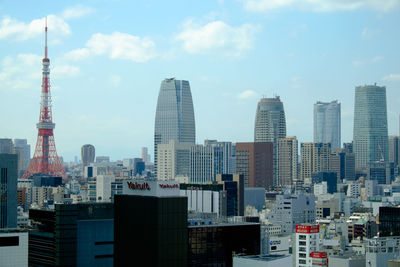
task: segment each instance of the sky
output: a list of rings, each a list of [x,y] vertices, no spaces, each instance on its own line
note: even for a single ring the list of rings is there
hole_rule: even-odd
[[[160,84],[163,79],[172,77],[190,81],[195,114],[197,143],[203,143],[205,139],[238,142],[250,142],[254,140],[254,125],[257,103],[261,97],[280,96],[285,108],[288,136],[297,136],[299,142],[313,142],[313,104],[318,101],[340,100],[342,111],[342,142],[352,141],[355,86],[376,83],[381,86],[386,86],[389,135],[399,135],[400,89],[400,0],[310,0],[154,1],[93,0],[89,1],[0,1],[0,138],[26,138],[31,145],[32,155],[36,144],[41,86],[41,63],[44,53],[44,17],[48,18],[48,51],[51,64],[50,80],[53,105],[53,121],[57,124],[54,132],[58,155],[68,162],[79,156],[82,144],[94,144],[97,156],[109,155],[112,160],[140,157],[140,147],[147,147],[152,155],[155,112]]]

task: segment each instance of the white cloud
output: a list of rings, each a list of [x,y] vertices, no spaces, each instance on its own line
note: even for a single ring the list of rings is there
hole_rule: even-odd
[[[4,17],[0,23],[0,39],[12,38],[18,41],[23,41],[44,35],[45,22],[45,18],[36,19],[31,21],[30,23],[26,23],[13,19],[9,17]],[[57,39],[54,37],[59,37],[68,35],[71,33],[69,25],[62,19],[54,15],[48,15],[47,18],[48,29],[49,33],[53,36],[52,39]]]
[[[399,82],[400,80],[400,74],[389,74],[385,76],[382,79],[382,80],[392,82]]]
[[[257,96],[257,93],[255,91],[251,90],[246,90],[242,92],[237,95],[237,98],[240,99],[247,99],[252,98]]]
[[[66,9],[62,12],[62,17],[66,19],[73,19],[82,17],[90,14],[94,12],[95,10],[92,8],[87,6],[79,5],[75,5],[77,6],[70,7]]]
[[[188,52],[194,54],[205,54],[215,49],[220,50],[223,54],[231,56],[239,56],[243,54],[243,52],[252,48],[254,34],[258,31],[258,27],[249,24],[245,24],[239,27],[233,27],[221,21],[214,21],[202,26],[194,23],[193,21],[187,21],[183,27],[183,31],[176,36],[176,40],[183,42],[183,48]]]
[[[54,68],[52,72],[53,72],[54,76],[62,78],[63,77],[74,77],[78,75],[79,75],[80,71],[78,67],[66,64],[64,65],[56,65]]]
[[[372,64],[373,63],[378,62],[384,59],[384,57],[380,56],[375,56],[375,57],[371,59]]]
[[[155,57],[155,43],[150,39],[146,37],[139,37],[124,33],[115,32],[110,35],[100,34],[102,33],[93,34],[90,39],[86,43],[85,48],[78,49],[68,52],[65,56],[66,59],[79,60],[92,56],[98,56],[105,55],[112,59],[124,59],[136,62],[145,62]]]
[[[346,11],[354,10],[364,8],[366,8],[379,11],[383,11],[387,12],[393,9],[400,7],[400,0],[329,0],[242,0],[245,9],[252,12],[266,12],[283,8],[291,8],[299,10],[310,10],[316,12],[323,12]]]
[[[41,61],[42,57],[38,55],[30,54],[20,54],[15,57],[8,56],[4,58],[0,63],[0,91],[4,90],[15,89],[29,89],[33,88],[34,84],[40,86],[41,78]]]

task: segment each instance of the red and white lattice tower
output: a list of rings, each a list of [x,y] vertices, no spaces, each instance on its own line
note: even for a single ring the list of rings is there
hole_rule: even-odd
[[[60,160],[57,154],[56,149],[53,131],[56,125],[52,121],[51,97],[50,90],[50,68],[49,70],[50,61],[47,55],[47,19],[46,17],[45,36],[45,56],[42,61],[43,68],[41,100],[39,123],[37,123],[38,132],[38,136],[34,155],[27,169],[22,178],[28,178],[34,174],[54,176],[61,176],[65,179],[67,176]]]

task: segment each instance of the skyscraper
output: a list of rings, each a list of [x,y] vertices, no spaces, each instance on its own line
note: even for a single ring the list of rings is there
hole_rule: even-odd
[[[298,164],[298,142],[295,136],[291,136],[287,137],[278,139],[277,165],[277,185],[282,186],[289,186],[293,184],[293,182],[297,180]]]
[[[319,143],[331,143],[332,151],[341,147],[341,104],[336,100],[329,103],[322,102],[318,101],[314,106],[314,142]]]
[[[0,153],[0,218],[0,228],[17,228],[17,167],[18,156],[15,154],[6,154]]]
[[[240,174],[244,176],[244,187],[263,187],[268,190],[273,186],[273,143],[269,142],[256,142],[252,143],[251,142],[247,143],[236,143],[236,173]]]
[[[0,141],[0,153],[6,153],[10,154],[14,153],[14,146],[12,140],[12,139],[5,138],[1,138]]]
[[[14,142],[15,148],[22,148],[23,152],[23,170],[26,170],[29,164],[30,160],[30,152],[31,148],[29,144],[27,143],[27,139],[14,139]]]
[[[354,122],[353,137],[353,149],[355,154],[356,168],[367,169],[370,163],[381,161],[387,162],[388,158],[388,134],[387,119],[386,96],[386,87],[381,87],[374,85],[359,86],[355,88]]]
[[[184,144],[195,144],[195,121],[193,105],[189,82],[184,80],[177,80],[173,78],[162,80],[161,84],[158,99],[155,120],[154,145],[154,156],[155,172],[157,172],[157,144],[168,144],[170,140],[174,140]]]
[[[89,144],[86,144],[82,146],[81,150],[82,166],[84,167],[90,165],[90,163],[93,163],[95,158],[95,148],[93,145]]]
[[[312,173],[319,172],[325,172],[329,171],[329,165],[331,150],[331,143],[301,143],[301,178],[304,183],[310,185],[311,183]]]
[[[255,142],[273,142],[273,169],[274,183],[276,186],[277,180],[277,148],[278,139],[286,137],[286,125],[284,108],[279,96],[274,97],[276,98],[262,98],[259,102],[257,107],[255,123],[254,138]]]

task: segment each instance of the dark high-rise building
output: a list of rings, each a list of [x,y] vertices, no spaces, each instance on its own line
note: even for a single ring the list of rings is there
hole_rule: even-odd
[[[345,180],[348,181],[354,181],[355,179],[355,158],[354,153],[347,152],[345,149],[338,149],[331,154],[330,157],[329,166],[330,164],[329,171],[331,171],[337,173],[337,178],[341,181]]]
[[[400,236],[400,208],[398,207],[380,207],[379,210],[379,236],[381,237],[396,236]]]
[[[145,163],[142,158],[134,158],[134,175],[141,175],[142,173],[145,169]]]
[[[400,165],[400,140],[399,136],[389,136],[389,163],[393,163],[396,167]]]
[[[94,146],[90,144],[87,144],[82,146],[81,150],[82,166],[84,167],[90,165],[90,163],[93,163],[95,158],[95,148]]]
[[[316,173],[312,173],[312,183],[314,184],[316,183],[327,182],[327,192],[330,194],[337,192],[337,173],[333,172],[314,172]]]
[[[260,224],[256,223],[241,223],[237,224],[222,224],[200,225],[188,226],[189,243],[188,260],[187,266],[232,266],[232,255],[243,253],[249,255],[256,255],[260,254]]]
[[[16,228],[17,226],[17,167],[17,163],[18,159],[16,154],[9,154],[1,153],[0,156],[0,228]]]
[[[114,243],[113,230],[113,203],[83,203],[79,204],[55,204],[55,210],[29,209],[29,218],[32,224],[32,228],[29,232],[29,257],[28,255],[29,266],[113,266],[113,247]]]
[[[274,185],[278,184],[277,183],[277,176],[278,172],[277,167],[278,139],[286,137],[286,124],[284,108],[279,96],[274,97],[276,98],[262,98],[259,102],[257,106],[255,123],[254,136],[254,142],[273,142],[273,171]]]
[[[10,154],[14,153],[14,146],[12,140],[12,139],[5,138],[1,138],[0,141],[0,153],[5,153]]]
[[[157,174],[157,144],[168,144],[170,140],[174,140],[184,144],[195,144],[195,121],[193,105],[189,82],[184,80],[175,80],[175,78],[170,78],[162,81],[160,88],[157,105],[155,120],[154,145],[154,166],[156,176]]]
[[[217,174],[216,179],[217,183],[223,184],[223,189],[221,199],[220,211],[220,215],[225,216],[244,216],[244,180],[243,175],[235,174]]]
[[[273,186],[273,142],[250,142],[248,143],[236,143],[236,172],[244,176],[244,187],[263,187],[268,190]]]
[[[115,195],[114,207],[115,211],[115,220],[114,235],[115,239],[114,252],[114,266],[132,266],[140,261],[143,266],[187,266],[187,251],[188,247],[187,226],[187,198],[179,196],[179,183],[172,181],[162,181],[134,179],[123,181],[123,195]]]
[[[370,163],[380,161],[388,162],[388,132],[387,117],[386,94],[386,87],[381,87],[374,85],[359,86],[355,88],[354,122],[353,137],[353,147],[355,155],[356,164],[356,168],[367,169]]]

